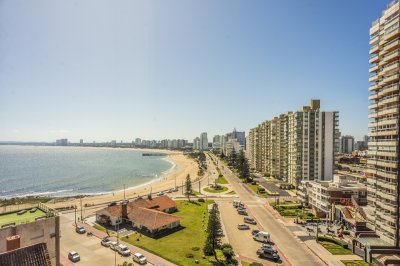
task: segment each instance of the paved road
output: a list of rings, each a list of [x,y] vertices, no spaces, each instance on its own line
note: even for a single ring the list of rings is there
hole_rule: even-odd
[[[272,240],[276,245],[280,252],[280,254],[285,256],[290,264],[294,266],[315,265],[325,265],[321,260],[313,255],[308,249],[303,242],[293,236],[291,232],[265,208],[266,199],[255,196],[247,189],[244,186],[232,173],[226,166],[221,166],[220,168],[234,189],[241,200],[246,204],[247,208],[253,217],[257,220],[260,227],[264,230],[271,233]],[[239,249],[234,245],[235,250]],[[244,245],[248,245],[247,241]],[[222,163],[218,164],[222,165]]]
[[[275,184],[273,182],[269,182],[267,181],[263,178],[258,178],[260,179],[257,179],[261,185],[265,187],[265,188],[271,192],[275,193],[279,193],[280,196],[291,196],[288,192],[280,188]]]
[[[108,248],[101,246],[100,242],[100,238],[95,236],[96,235],[101,237],[105,236],[105,233],[96,230],[88,226],[84,226],[96,234],[90,237],[86,236],[86,234],[80,235],[75,232],[74,221],[74,214],[71,213],[61,215],[60,228],[61,226],[61,261],[64,266],[75,265],[89,265],[87,266],[95,265],[102,266],[115,265],[115,258],[118,265],[121,264],[125,261],[132,262],[132,257],[123,257]],[[167,261],[162,258],[136,247],[126,244],[128,243],[122,242],[129,247],[132,253],[139,252],[143,254],[147,258],[150,263],[146,265],[152,265],[156,263],[161,263],[168,266],[173,266],[174,264]],[[67,253],[73,250],[79,253],[81,257],[81,261],[74,264],[68,260]],[[115,237],[110,240],[116,241]]]

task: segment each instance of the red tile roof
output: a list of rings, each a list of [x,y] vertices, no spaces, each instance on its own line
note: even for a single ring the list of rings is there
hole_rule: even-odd
[[[163,195],[152,199],[153,200],[147,200],[154,206],[151,208],[154,208],[161,211],[172,208],[176,208],[176,204],[174,200],[173,200],[169,197],[167,195]]]
[[[21,248],[0,254],[0,266],[52,266],[51,262],[47,247],[45,243],[41,243]]]
[[[156,210],[139,207],[133,212],[129,214],[128,215],[129,220],[131,220],[134,224],[143,226],[150,230],[155,230],[161,228],[161,227],[169,225],[175,222],[179,222],[181,218],[179,217],[162,212]]]

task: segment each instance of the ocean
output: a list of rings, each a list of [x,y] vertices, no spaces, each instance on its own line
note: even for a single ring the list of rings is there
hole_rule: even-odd
[[[162,177],[176,165],[166,160],[167,155],[163,156],[142,156],[143,151],[130,149],[79,147],[35,146],[0,145],[0,198],[4,198],[28,196],[52,196],[56,197],[80,195],[92,195],[108,193],[115,191],[122,190],[125,184],[127,188],[144,184]]]

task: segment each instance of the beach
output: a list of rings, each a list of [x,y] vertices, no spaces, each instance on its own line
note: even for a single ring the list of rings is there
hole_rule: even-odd
[[[161,191],[165,191],[175,187],[175,184],[180,187],[184,182],[188,173],[193,181],[197,176],[198,170],[198,165],[196,161],[188,157],[179,151],[159,150],[149,149],[151,150],[142,150],[140,151],[157,152],[169,155],[164,159],[170,161],[173,165],[173,167],[157,179],[154,180],[148,183],[125,189],[125,198],[134,198],[139,196],[147,196],[150,192],[155,193]],[[101,195],[87,196],[82,198],[82,205],[85,206],[95,205],[107,202],[124,200],[124,189]],[[69,198],[54,198],[45,204],[52,208],[63,208],[75,205],[79,208],[81,199],[78,197],[71,197]],[[30,207],[30,204],[24,204],[24,206],[19,206],[19,208]]]

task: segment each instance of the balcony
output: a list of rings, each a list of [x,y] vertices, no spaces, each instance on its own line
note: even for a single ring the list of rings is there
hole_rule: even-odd
[[[392,151],[394,152],[380,151],[379,151],[375,153],[377,154],[375,155],[380,156],[384,156],[395,157],[397,156],[397,152]]]
[[[398,133],[398,131],[396,130],[383,130],[379,131],[376,131],[372,132],[371,131],[369,135],[374,137],[379,136],[384,136],[397,135]]]
[[[379,76],[382,76],[388,74],[389,72],[394,70],[400,67],[400,65],[398,61],[395,61],[387,65],[385,65],[379,73]]]
[[[369,105],[368,108],[369,109],[376,109],[378,107],[377,103],[372,103],[374,104]]]
[[[374,56],[373,54],[369,60],[369,63],[372,64],[377,63],[379,60],[379,56],[376,54],[374,54]]]
[[[384,140],[380,141],[372,141],[368,143],[372,146],[397,146],[397,141],[393,140]]]
[[[377,113],[375,112],[371,113],[368,115],[368,118],[376,118],[377,117]]]
[[[368,124],[368,128],[373,128],[377,127],[377,122],[372,122]]]
[[[370,72],[374,72],[378,71],[379,67],[377,64],[374,64],[370,66],[369,71]]]
[[[369,53],[370,54],[374,54],[379,51],[379,45],[374,45],[370,48]]]
[[[374,75],[369,78],[369,82],[376,82],[378,79],[378,75]]]
[[[400,45],[400,40],[398,39],[395,40],[391,42],[386,44],[381,51],[379,55],[384,55],[396,48],[398,48]],[[372,48],[371,49],[372,51]]]
[[[399,86],[399,84],[395,84],[385,87],[383,87],[378,93],[379,96],[383,96],[397,91],[400,89]]]
[[[368,98],[368,100],[374,100],[378,98],[378,94],[377,93],[370,95]]]
[[[387,96],[387,98],[381,99],[378,103],[378,107],[379,107],[393,103],[397,103],[399,100],[399,96],[397,95],[393,96]]]
[[[397,80],[399,80],[399,74],[390,74],[392,75],[384,76],[382,80],[379,84],[384,86],[385,85],[391,82],[393,82]]]
[[[380,117],[385,116],[390,114],[394,114],[398,112],[398,107],[392,107],[394,108],[390,108],[380,109],[377,114],[377,117]]]
[[[396,186],[396,183],[394,183],[383,181],[378,179],[377,182],[377,186],[382,188],[389,189],[393,190]]]
[[[393,30],[386,31],[382,39],[382,42],[379,44],[385,44],[390,41],[394,38],[398,36],[400,33],[400,29],[397,24],[397,27],[392,29]]]
[[[371,91],[378,89],[378,85],[376,84],[372,84],[374,85],[369,86],[368,90]]]

